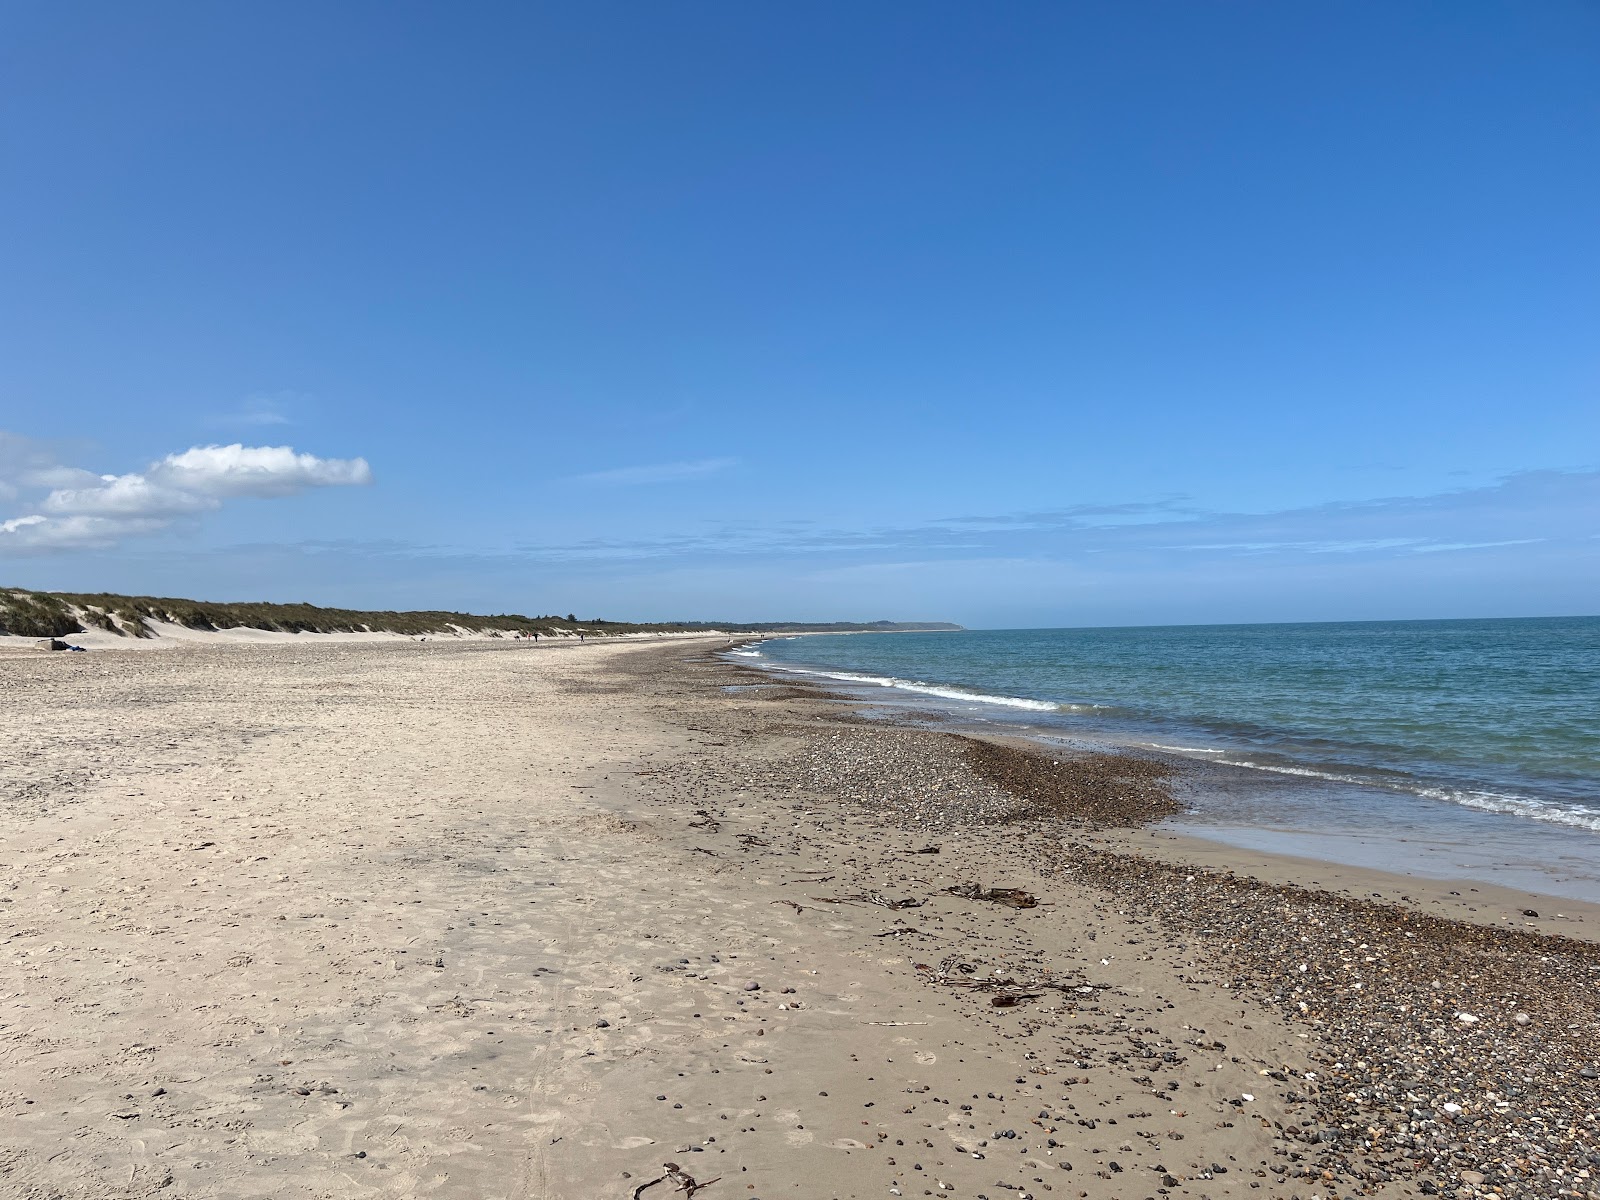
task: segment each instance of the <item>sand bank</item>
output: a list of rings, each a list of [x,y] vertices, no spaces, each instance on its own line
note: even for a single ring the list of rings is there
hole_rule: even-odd
[[[166,655],[6,655],[0,662],[1,827],[0,1195],[45,1196],[624,1198],[677,1163],[679,1175],[642,1193],[659,1200],[686,1176],[717,1197],[1309,1197],[1418,1194],[1589,1195],[1594,1148],[1594,910],[1318,866],[1325,893],[1299,889],[1297,864],[1115,828],[1108,811],[1081,822],[974,769],[958,738],[871,726],[801,688],[775,688],[702,656],[722,639],[654,647],[456,642],[181,647]],[[973,895],[971,885],[1025,889],[1038,903],[1020,908]]]

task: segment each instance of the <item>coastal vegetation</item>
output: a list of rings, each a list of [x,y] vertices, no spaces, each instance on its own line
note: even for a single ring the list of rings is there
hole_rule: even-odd
[[[156,636],[152,621],[203,631],[243,628],[292,633],[388,632],[416,636],[465,632],[484,635],[601,636],[656,632],[724,631],[757,633],[816,631],[893,631],[919,629],[959,629],[956,625],[933,623],[809,623],[689,622],[637,623],[595,618],[581,621],[575,614],[531,616],[516,614],[480,615],[446,611],[371,611],[328,608],[308,603],[210,602],[173,598],[93,593],[53,593],[0,588],[0,633],[39,638],[68,636],[91,628],[135,638]]]

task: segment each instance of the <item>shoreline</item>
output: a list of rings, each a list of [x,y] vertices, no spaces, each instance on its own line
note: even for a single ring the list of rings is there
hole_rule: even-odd
[[[1343,895],[1377,896],[1400,903],[1412,903],[1404,897],[1419,896],[1454,919],[1473,920],[1473,896],[1494,921],[1534,928],[1522,913],[1537,905],[1554,919],[1593,928],[1592,938],[1600,941],[1600,902],[1464,876],[1408,874],[1404,871],[1252,846],[1206,835],[1173,822],[1184,814],[1176,805],[1165,811],[1153,810],[1147,819],[1119,821],[1085,831],[1084,838],[1119,851],[1154,856],[1176,864],[1189,863],[1250,874],[1275,883],[1307,881],[1316,888]],[[1005,748],[1039,759],[1113,758],[1124,754],[1130,761],[1160,764],[1181,784],[1185,772],[1212,769],[1210,764],[1169,753],[1140,749],[1129,751],[1115,746],[1089,751],[1050,746],[1017,731],[983,729],[933,709],[921,712],[908,705],[893,715],[859,718],[888,729],[919,731]],[[869,698],[830,691],[825,684],[804,682],[787,673],[772,673],[759,665],[724,660],[731,669],[757,678],[756,688],[780,688],[785,698],[814,699],[850,710],[876,707]],[[1461,904],[1444,903],[1464,894]]]
[[[1365,872],[1317,870],[1318,890],[1298,885],[1299,864],[1234,854],[1216,846],[1208,862],[1159,832],[1077,823],[975,770],[950,733],[865,721],[818,689],[759,686],[711,638],[551,655],[496,641],[431,643],[408,655],[371,645],[200,647],[169,655],[5,657],[0,669],[18,703],[3,714],[5,955],[20,984],[0,987],[0,1109],[10,1129],[0,1188],[74,1197],[418,1196],[558,1200],[631,1195],[671,1163],[706,1187],[701,1200],[948,1195],[996,1200],[1381,1196],[1594,1197],[1595,1123],[1600,910],[1574,904],[1522,919],[1515,899]]]
[[[1087,748],[1148,758],[1176,769],[1185,804],[1165,820],[1163,829],[1180,837],[1230,846],[1236,850],[1374,870],[1411,879],[1454,880],[1553,897],[1566,902],[1600,903],[1600,837],[1585,826],[1430,797],[1425,787],[1331,775],[1287,761],[1277,767],[1230,761],[1222,748],[1181,752],[1127,732],[1042,723],[1011,707],[1044,703],[933,685],[894,686],[882,697],[870,674],[855,683],[828,667],[740,659],[740,664],[779,680],[835,691],[888,721],[954,729],[974,737],[1045,748],[1049,754],[1078,752]],[[1000,705],[984,716],[984,705]]]

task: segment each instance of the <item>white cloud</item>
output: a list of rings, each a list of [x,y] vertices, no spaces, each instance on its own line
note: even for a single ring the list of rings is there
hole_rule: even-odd
[[[707,459],[647,465],[612,469],[575,476],[574,481],[587,484],[606,486],[628,486],[674,482],[704,477],[725,470],[737,464],[737,458],[712,458]]]
[[[366,485],[373,477],[365,459],[328,459],[293,451],[291,447],[203,446],[167,456],[140,472],[98,476],[90,472],[42,460],[37,444],[13,437],[0,443],[0,473],[0,485],[14,497],[27,488],[52,487],[36,505],[37,511],[0,522],[0,549],[30,550],[105,547],[128,537],[159,532],[178,518],[218,509],[226,500],[239,497],[274,498],[326,486]]]
[[[141,473],[119,476],[106,476],[91,487],[53,490],[40,504],[45,513],[67,515],[173,517],[219,507],[221,502],[214,497],[160,485]]]
[[[226,446],[196,447],[182,453],[168,456],[152,468],[150,474],[157,482],[194,493],[218,497],[245,496],[268,497],[287,495],[314,487],[370,484],[373,476],[365,459],[324,459],[308,454],[298,454],[290,447],[246,447],[237,443]]]

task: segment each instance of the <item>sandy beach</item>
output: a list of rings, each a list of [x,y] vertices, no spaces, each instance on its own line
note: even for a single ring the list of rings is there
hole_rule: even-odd
[[[725,637],[652,644],[362,641],[180,646],[164,654],[0,652],[0,1118],[0,1195],[23,1197],[400,1197],[759,1200],[947,1195],[992,1200],[1062,1197],[1600,1196],[1599,910],[1571,901],[1277,858],[1139,828],[1162,805],[1162,775],[1128,759],[1053,760],[935,730],[871,723],[817,690],[780,685],[714,658]]]

